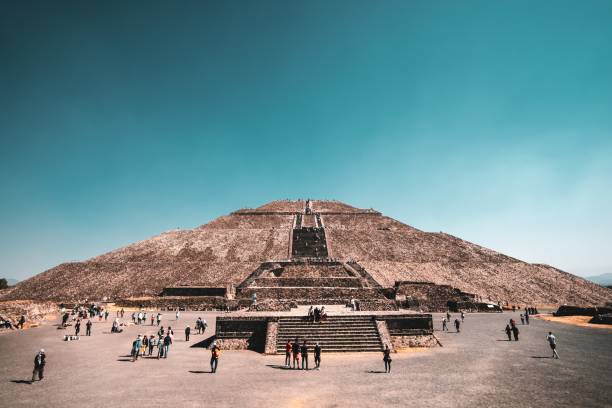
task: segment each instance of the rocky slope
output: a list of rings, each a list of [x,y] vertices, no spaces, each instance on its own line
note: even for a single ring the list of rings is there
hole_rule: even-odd
[[[306,201],[273,201],[255,209],[243,209],[191,230],[170,231],[82,262],[62,264],[20,283],[4,299],[44,299],[67,300],[112,298],[159,294],[164,287],[176,285],[222,286],[241,283],[263,261],[288,259],[289,240],[295,212],[304,210]],[[337,201],[310,201],[312,211],[319,213],[325,227],[330,258],[358,260],[383,287],[390,287],[398,280],[423,281],[449,285],[486,298],[514,303],[596,305],[612,300],[612,291],[578,277],[549,266],[529,264],[447,234],[424,232],[382,215],[373,210],[362,210]]]

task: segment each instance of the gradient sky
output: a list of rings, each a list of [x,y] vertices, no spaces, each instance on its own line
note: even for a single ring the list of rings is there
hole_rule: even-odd
[[[170,229],[195,227],[238,208],[257,206],[274,199],[308,197],[338,199],[359,207],[373,207],[403,222],[427,231],[443,231],[527,261],[547,263],[583,276],[612,271],[612,1],[216,1],[170,1],[0,1],[0,276],[23,279],[65,261],[85,259]]]

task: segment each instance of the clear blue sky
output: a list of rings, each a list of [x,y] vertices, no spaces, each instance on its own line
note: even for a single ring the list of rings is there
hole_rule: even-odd
[[[373,207],[416,228],[450,233],[530,262],[545,262],[583,276],[612,270],[612,1],[216,1],[212,2],[32,1],[0,1],[0,276],[24,279],[64,261],[81,260],[170,229],[194,227],[238,208],[282,198],[335,198],[357,206]]]

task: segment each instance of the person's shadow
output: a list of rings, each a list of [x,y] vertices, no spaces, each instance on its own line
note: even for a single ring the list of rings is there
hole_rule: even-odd
[[[372,370],[368,370],[370,371],[366,371],[366,373],[376,374],[383,373],[387,373],[384,371],[380,371]]]
[[[531,356],[531,358],[538,359],[550,359],[555,357],[552,356]]]
[[[189,370],[190,373],[197,374],[211,373],[211,371],[192,370]]]
[[[10,380],[10,382],[18,384],[32,384],[32,381],[30,380]]]
[[[293,368],[282,365],[277,365],[269,364],[265,366],[272,368],[283,370],[290,370]]]

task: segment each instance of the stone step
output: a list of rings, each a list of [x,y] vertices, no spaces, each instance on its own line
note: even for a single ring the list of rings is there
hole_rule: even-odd
[[[345,348],[339,347],[341,348],[331,347],[322,347],[322,354],[328,353],[345,352],[376,352],[380,353],[382,351],[382,347],[374,347],[352,348]],[[277,348],[277,354],[284,354],[285,352],[284,347],[283,349]],[[309,360],[313,361],[314,357],[314,352],[309,353]]]

